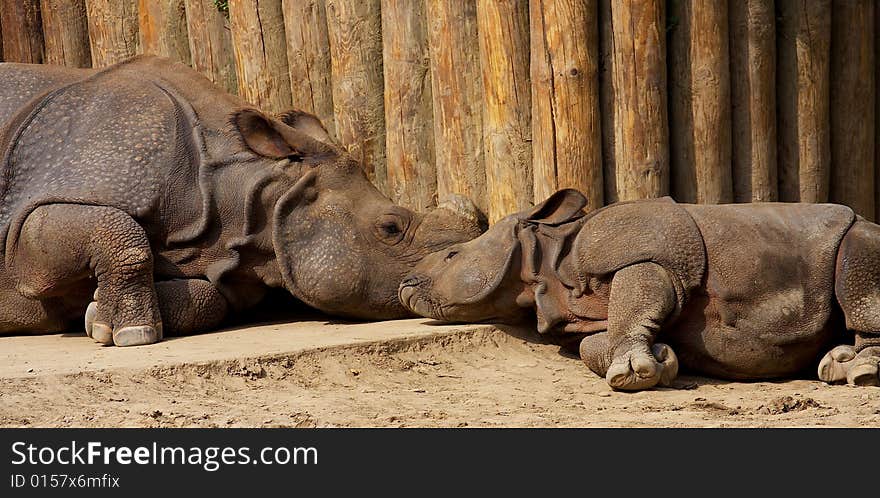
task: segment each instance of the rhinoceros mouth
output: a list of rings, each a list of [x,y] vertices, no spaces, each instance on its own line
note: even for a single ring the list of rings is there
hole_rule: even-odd
[[[400,286],[398,293],[398,297],[401,304],[406,308],[419,315],[433,318],[439,320],[448,321],[442,304],[425,292],[423,288],[426,282],[416,280],[406,279]]]

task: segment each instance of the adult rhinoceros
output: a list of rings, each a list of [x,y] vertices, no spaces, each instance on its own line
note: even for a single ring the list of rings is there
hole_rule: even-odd
[[[397,297],[397,284],[423,255],[478,235],[476,219],[465,200],[453,200],[460,209],[438,209],[423,215],[393,204],[369,182],[358,163],[332,142],[322,124],[310,114],[293,111],[275,119],[224,92],[188,67],[158,58],[138,57],[103,70],[78,70],[38,65],[0,64],[0,251],[0,333],[40,333],[64,330],[85,314],[87,334],[102,344],[137,345],[160,341],[164,332],[189,333],[215,328],[228,313],[254,306],[270,287],[282,287],[309,305],[329,313],[371,319],[408,316]]]

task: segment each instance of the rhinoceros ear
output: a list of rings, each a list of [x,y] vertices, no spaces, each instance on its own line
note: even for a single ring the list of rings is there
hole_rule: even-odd
[[[279,159],[299,153],[287,140],[272,120],[257,110],[245,109],[233,114],[230,121],[240,135],[246,146],[259,155]]]
[[[294,129],[278,120],[269,117],[254,109],[245,109],[236,112],[231,116],[230,121],[241,137],[246,146],[259,155],[276,159],[325,155],[331,155],[335,153],[332,145],[317,140],[299,130]]]
[[[309,136],[314,139],[327,144],[332,143],[332,139],[321,121],[315,115],[299,110],[290,110],[279,116],[279,119],[288,126]]]
[[[583,215],[583,208],[587,205],[587,200],[585,196],[576,190],[572,189],[563,189],[556,192],[543,202],[537,205],[530,211],[526,215],[526,220],[533,222],[550,225],[554,225],[562,223]]]

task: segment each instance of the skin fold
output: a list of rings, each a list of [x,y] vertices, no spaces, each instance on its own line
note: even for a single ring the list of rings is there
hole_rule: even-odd
[[[849,208],[841,205],[768,203],[713,205],[677,204],[669,198],[619,203],[585,214],[586,199],[576,190],[561,190],[535,208],[508,216],[479,237],[428,256],[400,283],[399,300],[416,313],[445,321],[518,323],[534,315],[540,333],[580,341],[579,353],[587,366],[618,390],[638,390],[672,383],[680,365],[697,372],[728,379],[762,379],[792,376],[816,367],[821,380],[859,385],[880,385],[880,227],[854,215]]]
[[[272,117],[225,92],[188,67],[162,58],[138,57],[105,69],[82,70],[40,65],[0,64],[0,218],[0,333],[42,333],[69,330],[85,315],[87,334],[103,344],[134,345],[156,342],[166,333],[185,334],[214,329],[229,315],[256,305],[270,288],[284,288],[309,306],[337,315],[366,319],[388,319],[411,315],[397,299],[397,283],[427,254],[479,235],[475,207],[460,197],[428,213],[417,213],[392,203],[370,183],[359,164],[332,140],[316,117],[296,110]]]

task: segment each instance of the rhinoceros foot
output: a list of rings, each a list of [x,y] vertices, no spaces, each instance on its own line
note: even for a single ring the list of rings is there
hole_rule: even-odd
[[[94,301],[88,306],[85,317],[85,329],[88,336],[93,338],[97,342],[105,345],[128,346],[146,345],[161,341],[163,337],[163,329],[161,321],[154,325],[127,326],[121,327],[114,331],[108,324],[98,319],[98,304]]]
[[[854,346],[848,345],[841,345],[834,348],[824,356],[819,365],[818,369],[819,379],[829,383],[840,383],[845,382],[851,385],[862,386],[880,386],[880,346],[866,347],[858,352]]]
[[[646,389],[659,385],[670,385],[677,375],[678,371],[678,360],[673,350],[667,344],[657,343],[648,351],[638,346],[616,354],[606,374],[606,379],[609,385],[615,389],[632,391]]]

